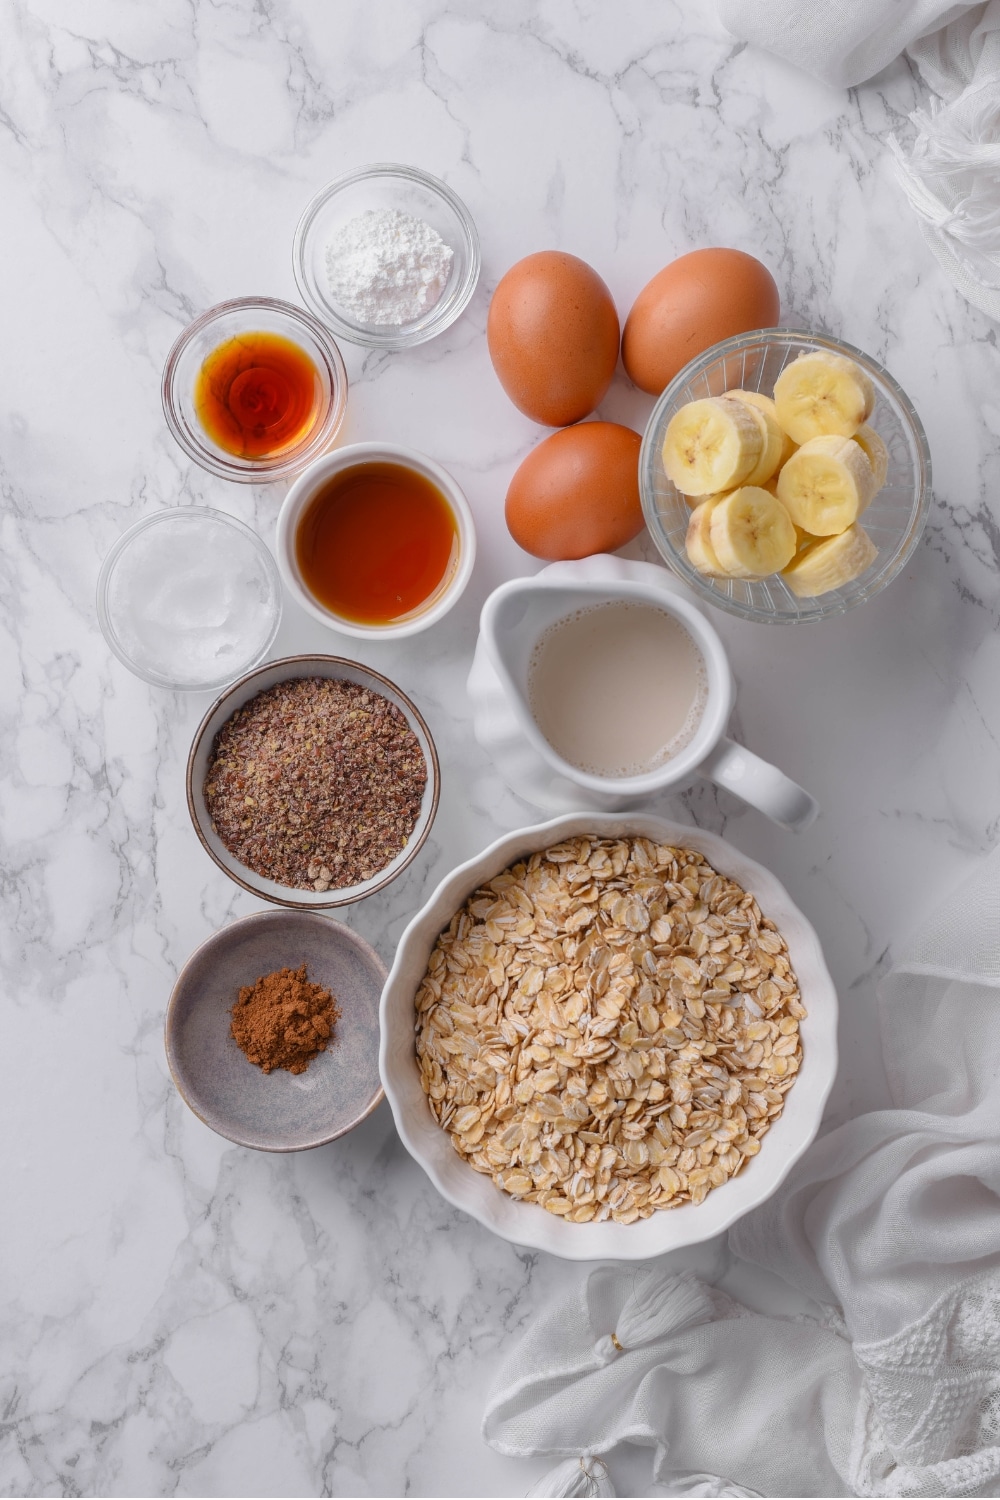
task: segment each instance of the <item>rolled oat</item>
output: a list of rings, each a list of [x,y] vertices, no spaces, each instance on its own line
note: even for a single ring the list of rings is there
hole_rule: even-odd
[[[574,1222],[630,1222],[688,1202],[698,1204],[755,1156],[797,1075],[802,1056],[798,1024],[806,1014],[784,940],[750,894],[712,868],[701,853],[636,839],[578,837],[517,863],[471,895],[438,939],[416,998],[416,1048],[421,1080],[432,1110],[462,1156],[504,1191]]]

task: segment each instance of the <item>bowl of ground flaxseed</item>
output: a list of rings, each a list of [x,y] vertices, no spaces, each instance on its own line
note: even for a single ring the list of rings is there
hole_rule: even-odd
[[[268,663],[243,677],[220,697],[205,716],[194,737],[187,765],[187,804],[198,837],[209,855],[235,882],[262,899],[286,906],[316,909],[347,905],[384,888],[412,862],[426,839],[438,808],[440,773],[436,750],[428,727],[414,703],[389,679],[356,661],[326,655],[291,657]]]

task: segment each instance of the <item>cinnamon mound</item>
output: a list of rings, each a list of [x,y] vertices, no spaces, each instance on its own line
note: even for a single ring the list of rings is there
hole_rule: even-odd
[[[302,1074],[317,1054],[326,1049],[341,1011],[330,991],[308,980],[304,963],[299,969],[284,968],[261,977],[252,985],[242,987],[231,1013],[231,1034],[249,1060],[267,1074],[277,1067],[294,1074]]]

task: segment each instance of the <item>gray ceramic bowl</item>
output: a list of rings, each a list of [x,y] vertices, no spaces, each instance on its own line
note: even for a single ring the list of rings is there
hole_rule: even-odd
[[[386,887],[411,863],[426,840],[437,811],[440,788],[440,764],[428,726],[410,698],[388,678],[359,662],[330,655],[299,655],[271,661],[244,676],[220,696],[205,715],[194,737],[187,764],[187,803],[194,828],[205,850],[230,878],[252,894],[273,903],[310,910],[332,908],[350,904]],[[286,886],[257,874],[231,854],[214,830],[204,796],[206,772],[217,732],[240,707],[264,690],[282,681],[311,676],[338,678],[357,683],[386,698],[401,710],[420,745],[427,767],[427,780],[417,821],[407,844],[385,867],[363,883],[320,892]]]
[[[379,1036],[378,1008],[387,970],[371,946],[345,925],[317,913],[286,910],[258,912],[227,925],[198,947],[181,970],[168,1002],[165,1026],[166,1055],[175,1086],[194,1113],[215,1132],[240,1145],[275,1152],[304,1150],[325,1144],[349,1132],[374,1110],[383,1097],[378,1068]],[[299,967],[305,962],[309,980],[331,990],[341,1010],[332,1042],[299,1076],[278,1068],[267,1075],[248,1060],[230,1034],[230,1013],[240,988],[277,969]]]

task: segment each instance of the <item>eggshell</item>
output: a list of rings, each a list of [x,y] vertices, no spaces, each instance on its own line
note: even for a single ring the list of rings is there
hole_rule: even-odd
[[[567,560],[618,549],[639,533],[644,523],[640,499],[638,470],[641,436],[633,430],[615,423],[589,422],[564,429],[545,438],[522,463],[511,480],[506,499],[506,520],[513,539],[527,552],[548,560]]]
[[[640,389],[657,396],[690,360],[717,342],[744,332],[777,325],[780,313],[780,296],[775,282],[767,268],[752,256],[734,249],[708,248],[685,254],[660,271],[638,294],[626,321],[622,342],[622,359],[629,377]]]
[[[487,341],[494,368],[507,395],[522,412],[542,425],[559,426],[575,423],[593,411],[608,389],[619,357],[620,324],[608,287],[590,266],[571,254],[545,250],[517,262],[501,279],[492,297],[487,320]]]

